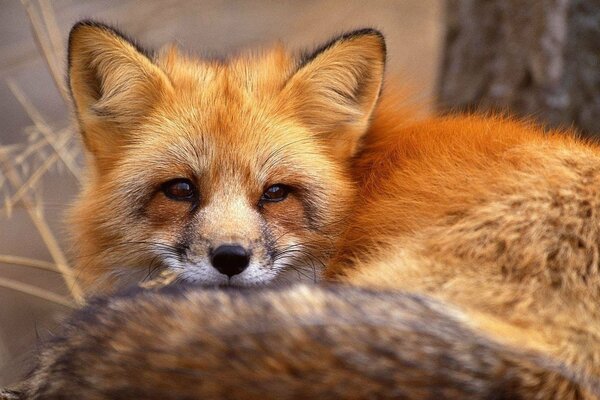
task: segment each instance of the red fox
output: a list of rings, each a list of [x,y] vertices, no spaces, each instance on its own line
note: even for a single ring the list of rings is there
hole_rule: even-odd
[[[73,212],[78,251],[78,272],[89,293],[109,290],[161,270],[170,272],[176,279],[211,285],[249,286],[277,281],[285,270],[305,272],[306,265],[325,266],[325,280],[375,290],[365,297],[350,288],[323,295],[328,289],[306,289],[303,296],[294,296],[294,288],[246,298],[262,304],[257,330],[278,333],[268,341],[243,339],[250,329],[245,311],[230,292],[194,290],[180,301],[163,293],[108,302],[109,311],[87,319],[44,355],[38,381],[49,388],[56,377],[65,393],[90,393],[87,398],[109,398],[102,392],[77,392],[82,378],[60,372],[86,364],[86,376],[106,389],[122,387],[145,398],[179,388],[182,398],[221,398],[239,382],[247,384],[254,361],[264,380],[248,397],[294,398],[297,393],[330,393],[327,398],[399,398],[465,397],[461,385],[483,379],[487,384],[477,396],[511,398],[595,398],[600,370],[600,251],[600,148],[567,132],[547,132],[534,124],[496,116],[447,116],[412,122],[390,87],[382,88],[385,54],[383,35],[369,28],[344,35],[307,55],[296,57],[279,48],[260,54],[238,56],[226,61],[192,60],[171,49],[151,57],[109,27],[84,21],[73,28],[69,45],[70,85],[90,163],[88,182]],[[415,325],[377,345],[365,338],[393,330],[394,313],[406,312],[406,295],[427,299],[440,312],[429,319],[425,310],[413,310],[416,325],[432,324],[433,345]],[[353,298],[367,302],[361,319],[380,318],[381,323],[354,331],[338,330],[326,312],[354,315],[347,309]],[[389,356],[387,367],[354,382],[347,365],[366,370]],[[232,320],[209,322],[216,303],[234,306]],[[95,370],[100,357],[91,343],[109,343],[116,351]],[[311,311],[318,309],[323,330],[302,328]],[[463,382],[450,377],[448,365],[466,369]],[[283,336],[278,322],[288,314],[292,325]],[[423,380],[430,367],[439,372],[428,386]],[[146,349],[154,349],[157,358],[147,368]],[[217,347],[205,353],[193,344],[209,343]],[[152,386],[142,388],[140,376],[152,377]],[[230,332],[242,343],[230,351]],[[381,290],[403,291],[398,301]],[[131,325],[120,311],[122,306],[133,315]],[[403,337],[414,337],[409,348],[403,346]],[[137,371],[134,377],[125,373],[127,364]],[[417,353],[404,353],[412,346],[422,346]],[[367,391],[385,384],[388,391]],[[187,328],[186,318],[198,322]]]

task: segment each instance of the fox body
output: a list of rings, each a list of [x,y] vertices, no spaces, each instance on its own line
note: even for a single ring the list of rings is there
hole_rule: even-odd
[[[356,167],[362,187],[338,255],[329,265],[326,278],[361,286],[406,290],[426,294],[458,306],[471,316],[473,326],[506,343],[533,348],[558,357],[570,365],[585,369],[592,376],[600,376],[600,313],[598,309],[600,294],[599,246],[600,242],[600,155],[597,145],[584,142],[565,132],[546,132],[532,124],[512,121],[497,117],[449,116],[404,126],[390,118],[376,119]],[[385,102],[380,112],[387,113]]]
[[[403,397],[408,398],[488,396],[495,390],[511,398],[595,398],[600,371],[599,288],[600,149],[568,132],[546,132],[532,124],[495,116],[447,116],[412,122],[387,87],[379,99],[385,48],[381,35],[369,29],[345,35],[304,58],[295,58],[278,49],[260,56],[237,58],[228,63],[191,61],[171,51],[150,59],[109,28],[84,22],[73,29],[70,42],[71,86],[84,138],[90,154],[90,180],[73,214],[80,246],[78,272],[90,292],[115,287],[155,265],[180,279],[209,284],[246,285],[271,282],[286,268],[300,269],[311,263],[326,264],[325,280],[370,288],[368,295],[358,289],[291,289],[249,296],[196,289],[181,298],[159,293],[113,301],[117,310],[91,306],[92,318],[76,325],[59,344],[45,353],[31,393],[48,393],[55,384],[68,392],[82,381],[64,366],[90,365],[85,374],[98,377],[108,391],[110,374],[131,361],[143,376],[162,376],[154,390],[174,382],[170,373],[201,381],[206,376],[218,377],[208,383],[178,385],[182,398],[204,395],[223,398],[222,388],[243,390],[253,373],[251,360],[256,360],[260,396],[292,397],[296,394],[328,393],[328,397]],[[100,369],[94,369],[96,354],[89,341],[105,340],[123,318],[120,306],[134,314],[137,307],[145,312],[120,328],[113,348],[118,348]],[[367,324],[340,330],[328,315],[356,317]],[[146,368],[131,360],[144,359],[147,349],[156,349],[162,369]],[[117,373],[124,388],[147,394],[145,387],[129,375]],[[205,340],[216,345],[215,354],[199,352],[193,364],[187,357]],[[473,392],[448,369],[466,368],[465,382],[486,382]],[[253,337],[228,353],[230,334]],[[173,314],[194,321],[195,330],[171,323]],[[347,365],[362,365],[365,386],[353,384],[355,370]],[[214,308],[238,322],[211,320]],[[236,309],[240,298],[266,307]],[[317,324],[305,330],[304,315],[317,314]],[[244,251],[218,252],[219,247],[235,244]],[[228,269],[239,265],[244,258],[248,266],[233,275]],[[262,328],[276,336],[261,343]],[[260,321],[257,335],[245,321]],[[286,314],[295,330],[278,323]],[[375,314],[388,323],[368,325]],[[400,290],[415,294],[386,294],[383,290]],[[233,306],[231,315],[214,301]],[[421,342],[422,324],[432,324]],[[387,337],[376,347],[369,337]],[[157,334],[154,328],[164,323],[164,332]]]
[[[384,94],[353,165],[353,175],[359,183],[357,198],[334,259],[329,262],[325,275],[327,280],[374,288],[397,289],[420,293],[457,306],[468,315],[469,325],[503,343],[536,350],[556,357],[569,366],[584,371],[589,376],[600,377],[600,313],[598,309],[600,293],[600,149],[597,144],[578,138],[570,131],[546,131],[535,124],[499,116],[446,116],[408,124],[396,101]]]

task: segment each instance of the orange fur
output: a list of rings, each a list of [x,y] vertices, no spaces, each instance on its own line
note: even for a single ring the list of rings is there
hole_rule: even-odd
[[[545,192],[546,188],[530,180],[551,180],[551,184],[556,191],[562,183],[561,179],[573,179],[575,164],[584,168],[587,163],[596,161],[598,147],[576,139],[572,132],[546,132],[535,124],[498,116],[459,115],[428,119],[416,122],[407,121],[400,104],[384,95],[364,144],[363,150],[357,156],[354,171],[360,191],[359,200],[352,224],[344,241],[344,254],[360,253],[390,237],[409,236],[445,218],[453,216],[458,219],[461,215],[480,204],[505,196],[518,195],[525,201],[531,192]]]
[[[398,120],[398,105],[384,102],[378,109],[362,151],[357,155],[355,169],[359,190],[352,217],[343,237],[338,254],[327,269],[326,279],[362,286],[399,289],[426,294],[458,306],[469,313],[469,324],[503,342],[552,354],[570,366],[596,378],[600,376],[600,313],[597,305],[600,300],[600,151],[597,145],[577,138],[572,132],[546,131],[536,125],[499,116],[446,116],[412,123]]]

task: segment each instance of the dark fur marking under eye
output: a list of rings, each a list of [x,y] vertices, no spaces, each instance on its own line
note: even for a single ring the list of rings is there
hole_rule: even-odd
[[[264,217],[260,219],[260,228],[263,239],[264,247],[265,245],[266,252],[271,260],[275,259],[276,253],[276,248],[275,250],[276,245],[275,238],[269,227]]]
[[[323,213],[318,211],[319,209],[316,202],[314,202],[306,198],[306,196],[302,196],[300,199],[304,212],[305,218],[308,224],[308,228],[314,231],[319,230],[320,221],[322,221],[323,217]]]
[[[324,210],[328,207],[326,197],[327,195],[325,189],[319,185],[313,183],[309,188],[301,186],[297,188],[296,193],[297,198],[299,199],[303,209],[305,219],[307,223],[307,228],[313,231],[318,231],[322,226],[322,221],[325,219]]]
[[[134,208],[133,209],[132,216],[138,218],[148,218],[147,211],[149,206],[156,194],[156,192],[149,192],[141,196],[140,196],[131,202]],[[128,201],[132,201],[129,198]]]

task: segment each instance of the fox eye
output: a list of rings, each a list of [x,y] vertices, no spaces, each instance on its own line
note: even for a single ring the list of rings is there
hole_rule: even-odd
[[[175,200],[182,201],[192,201],[196,200],[197,196],[197,191],[195,187],[191,181],[187,179],[182,178],[178,178],[166,182],[162,184],[161,188],[164,194],[168,197]]]
[[[261,202],[278,202],[284,200],[290,192],[290,188],[288,186],[281,184],[276,184],[267,188],[261,197]]]

